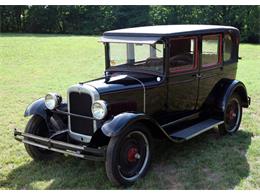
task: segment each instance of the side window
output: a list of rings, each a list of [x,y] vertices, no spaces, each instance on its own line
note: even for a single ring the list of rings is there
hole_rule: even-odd
[[[202,67],[204,67],[213,66],[218,64],[220,60],[219,61],[219,56],[220,52],[219,51],[220,35],[209,35],[207,36],[203,36],[202,39]]]
[[[144,60],[148,58],[149,58],[150,54],[150,46],[146,44],[134,44],[134,48],[135,62],[139,62]]]
[[[169,66],[170,64],[169,71],[171,73],[173,73],[185,71],[192,70],[196,68],[195,58],[196,44],[196,39],[194,38],[182,38],[178,39],[174,39],[170,41],[170,53]]]
[[[224,37],[223,52],[224,57],[223,55],[224,62],[227,61],[231,60],[232,46],[232,39],[230,35],[231,34],[226,34]]]

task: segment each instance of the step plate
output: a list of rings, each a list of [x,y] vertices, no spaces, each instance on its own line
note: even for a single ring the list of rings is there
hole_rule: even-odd
[[[219,125],[224,123],[224,121],[213,119],[208,119],[206,120],[205,120],[192,126],[188,127],[184,129],[174,133],[170,135],[173,139],[183,139],[187,140],[206,131],[214,127],[215,126]]]

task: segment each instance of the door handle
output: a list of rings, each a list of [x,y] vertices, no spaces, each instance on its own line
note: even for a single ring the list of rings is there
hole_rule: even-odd
[[[201,78],[202,75],[198,73],[199,74],[193,74],[192,76],[197,78]]]

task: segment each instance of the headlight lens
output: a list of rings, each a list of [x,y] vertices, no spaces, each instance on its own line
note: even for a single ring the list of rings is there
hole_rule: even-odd
[[[52,110],[58,106],[61,102],[62,101],[62,97],[59,95],[55,93],[48,93],[45,97],[45,103],[46,107],[50,110]]]
[[[106,102],[102,100],[97,100],[99,101],[95,101],[92,105],[91,110],[92,110],[92,114],[94,118],[99,120],[104,119],[107,114],[107,106]]]

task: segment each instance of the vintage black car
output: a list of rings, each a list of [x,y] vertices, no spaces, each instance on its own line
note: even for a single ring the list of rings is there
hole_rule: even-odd
[[[24,116],[31,116],[24,132],[14,129],[14,135],[16,139],[23,142],[28,153],[34,160],[49,160],[61,153],[85,159],[96,160],[104,160],[108,178],[116,185],[127,185],[132,184],[146,173],[151,162],[153,139],[169,140],[173,142],[183,142],[217,126],[221,134],[232,134],[239,129],[242,115],[242,107],[247,108],[250,104],[250,99],[247,94],[246,88],[242,82],[235,79],[238,59],[239,39],[239,30],[229,26],[205,25],[165,25],[163,26],[148,26],[108,31],[104,33],[101,39],[105,49],[105,72],[103,77],[71,86],[67,91],[67,101],[63,101],[61,96],[56,93],[49,93],[43,98],[37,100],[27,107]]]

